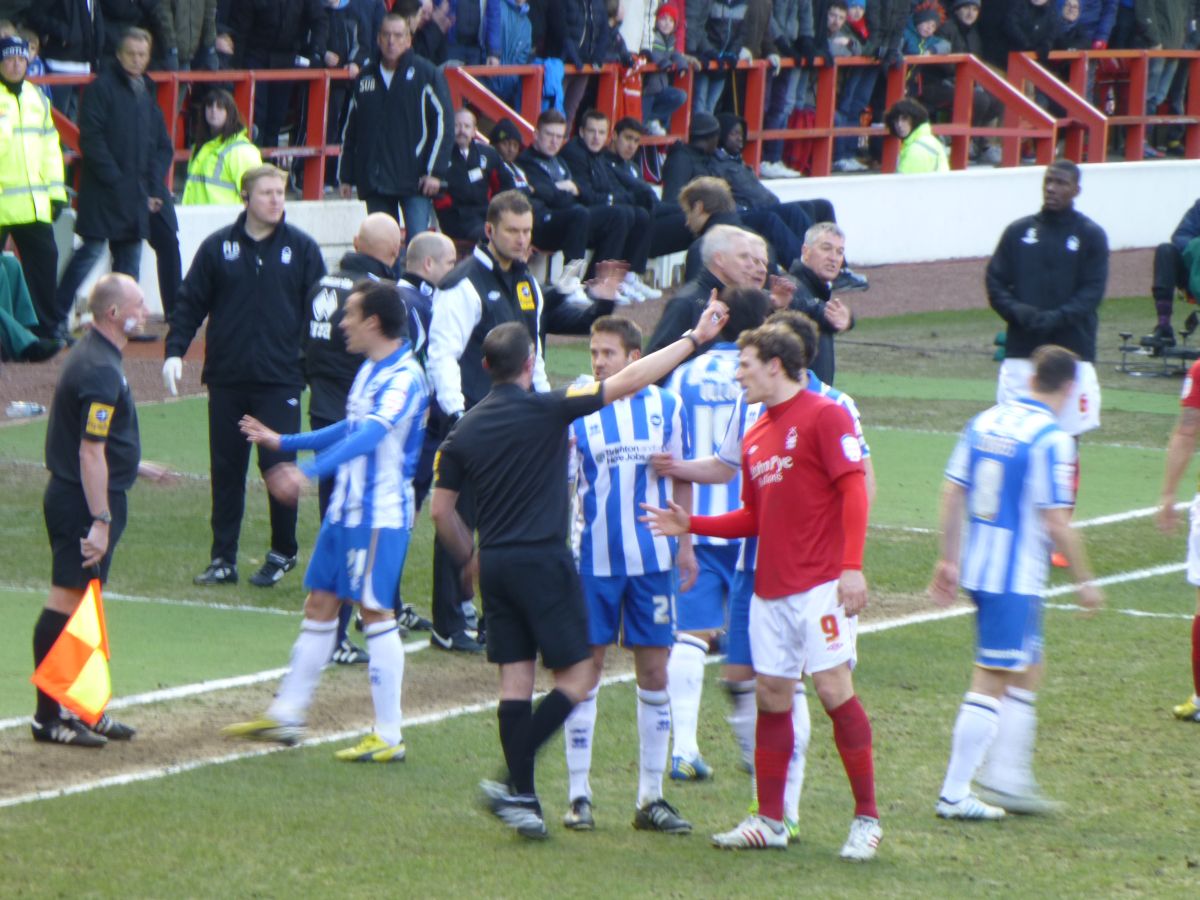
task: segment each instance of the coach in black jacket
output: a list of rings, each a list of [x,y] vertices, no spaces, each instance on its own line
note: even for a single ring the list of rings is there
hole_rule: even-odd
[[[344,135],[339,170],[342,197],[350,197],[350,185],[357,186],[359,198],[366,202],[368,212],[385,212],[402,221],[410,237],[429,228],[433,198],[448,175],[453,103],[444,77],[431,63],[412,52],[409,24],[400,14],[390,13],[384,17],[378,36],[379,58],[365,67],[356,81]]]
[[[142,241],[150,237],[165,263],[173,249],[175,260],[174,282],[164,286],[165,308],[170,309],[178,279],[177,225],[171,195],[165,183],[173,152],[152,82],[144,73],[151,56],[150,35],[137,29],[127,32],[117,52],[117,63],[106,67],[84,92],[80,113],[80,145],[83,157],[76,232],[85,242],[73,255],[56,292],[53,328],[63,333],[77,292],[108,244],[114,271],[139,278]]]
[[[200,324],[208,317],[202,382],[208,387],[213,536],[210,566],[194,580],[199,584],[236,583],[236,563],[250,447],[237,426],[242,416],[250,414],[281,434],[300,431],[300,396],[303,390],[302,337],[306,322],[305,302],[309,289],[326,273],[318,245],[308,234],[284,222],[285,173],[267,164],[249,171],[242,177],[246,209],[233,224],[216,231],[203,241],[185,278],[166,341],[163,379],[173,395],[182,372],[182,360]],[[296,564],[296,509],[270,498],[271,548],[260,571],[250,578],[253,584],[269,588]],[[258,448],[259,469],[264,473],[279,462],[294,461],[295,455]]]
[[[1006,228],[987,267],[985,280],[990,305],[1007,322],[1006,359],[1027,359],[1039,345],[1055,344],[1075,352],[1086,364],[1095,362],[1099,304],[1103,299],[1108,273],[1108,247],[1106,234],[1100,226],[1074,208],[1073,203],[1080,190],[1078,166],[1060,159],[1047,168],[1043,188],[1043,207],[1039,213],[1016,220]]]

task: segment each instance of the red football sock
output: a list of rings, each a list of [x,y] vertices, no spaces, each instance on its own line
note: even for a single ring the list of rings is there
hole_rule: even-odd
[[[1191,650],[1192,652],[1192,669],[1194,688],[1194,692],[1196,696],[1200,696],[1200,615],[1197,615],[1193,621]]]
[[[783,805],[788,766],[793,752],[794,734],[791,711],[771,713],[760,710],[757,717],[756,732],[755,765],[756,781],[760,816],[777,821],[783,821]]]
[[[852,696],[849,700],[827,713],[832,720],[834,739],[850,783],[855,802],[855,815],[878,818],[875,796],[871,724],[857,696]]]

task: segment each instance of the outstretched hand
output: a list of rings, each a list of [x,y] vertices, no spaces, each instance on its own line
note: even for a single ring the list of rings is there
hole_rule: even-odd
[[[280,435],[266,426],[254,417],[245,414],[239,421],[239,427],[249,442],[264,447],[269,450],[278,450],[280,446]]]
[[[646,515],[639,517],[639,521],[649,524],[653,533],[658,536],[677,537],[688,533],[690,529],[690,515],[683,507],[671,500],[668,500],[669,509],[658,508],[646,503],[640,504]]]

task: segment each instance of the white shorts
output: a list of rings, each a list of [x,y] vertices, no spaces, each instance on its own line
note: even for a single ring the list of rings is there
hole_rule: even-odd
[[[1077,436],[1100,426],[1101,397],[1099,384],[1093,364],[1079,361],[1076,367],[1076,377],[1073,391],[1058,418],[1060,427],[1070,435]],[[1027,359],[1004,359],[1000,370],[997,392],[997,402],[1002,404],[1030,394],[1030,383],[1034,372],[1032,362]]]
[[[818,585],[806,592],[767,601],[755,594],[750,601],[749,636],[755,671],[761,674],[798,680],[806,674],[825,671],[847,662],[853,669],[856,659],[857,618],[847,618],[838,602],[837,587],[839,583],[835,580]]]
[[[1190,525],[1187,558],[1187,581],[1194,586],[1200,587],[1200,494],[1197,494],[1190,508]]]

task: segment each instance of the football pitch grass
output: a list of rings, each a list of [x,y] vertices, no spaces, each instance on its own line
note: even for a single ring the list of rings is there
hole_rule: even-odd
[[[1148,300],[1105,303],[1099,370],[1104,388],[1104,427],[1083,440],[1079,518],[1096,573],[1109,579],[1106,610],[1086,618],[1067,608],[1074,598],[1058,582],[1046,616],[1049,676],[1039,696],[1038,774],[1048,792],[1069,805],[1061,817],[974,824],[944,823],[933,816],[958,703],[969,676],[972,622],[963,615],[882,627],[884,620],[932,610],[921,597],[936,553],[936,511],[941,472],[959,427],[995,397],[990,345],[997,321],[985,311],[865,320],[839,347],[839,385],[858,399],[880,482],[865,562],[876,614],[860,641],[856,685],[873,722],[883,841],[877,861],[857,868],[835,858],[851,816],[850,794],[820,705],[811,700],[814,726],[802,810],[802,841],[784,853],[723,853],[708,847],[708,835],[736,824],[746,811],[750,779],[739,771],[714,665],[709,668],[699,742],[718,775],[711,784],[666,785],[667,798],[697,827],[686,839],[639,833],[630,828],[638,770],[633,688],[622,682],[601,691],[593,779],[598,831],[572,834],[557,824],[567,800],[561,738],[549,744],[538,771],[552,841],[533,846],[513,837],[476,806],[475,783],[499,769],[494,710],[454,713],[405,729],[410,759],[400,766],[338,765],[328,744],[205,766],[165,777],[0,808],[5,895],[240,896],[445,895],[470,891],[482,896],[764,896],[811,893],[832,896],[1192,896],[1200,859],[1194,840],[1196,727],[1173,722],[1168,709],[1188,694],[1188,634],[1196,595],[1175,569],[1184,557],[1184,536],[1161,536],[1143,511],[1156,503],[1165,445],[1177,411],[1179,379],[1133,379],[1112,372],[1116,331],[1146,329]],[[244,585],[216,593],[190,585],[208,555],[208,483],[196,476],[168,489],[138,486],[106,599],[118,698],[272,672],[285,664],[303,598],[296,575],[266,593]],[[0,594],[9,626],[0,633],[0,745],[24,728],[10,723],[29,711],[29,631],[41,602],[48,557],[40,516],[42,428],[32,424],[0,430],[0,538],[6,547]],[[207,466],[203,400],[191,399],[141,409],[145,454],[199,477]],[[265,549],[265,503],[255,476],[248,496],[241,568],[247,576]],[[422,519],[405,575],[406,596],[427,612],[429,524]],[[561,380],[587,368],[585,345],[552,346],[550,369]],[[311,505],[300,513],[302,556],[316,529]],[[465,661],[422,656],[409,665],[458,667]],[[85,772],[90,753],[46,748],[72,757]]]

